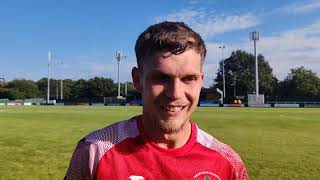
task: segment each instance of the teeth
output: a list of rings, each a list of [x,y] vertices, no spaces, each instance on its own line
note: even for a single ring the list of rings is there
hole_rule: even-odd
[[[184,107],[182,106],[167,106],[165,109],[168,111],[175,112],[179,111]]]

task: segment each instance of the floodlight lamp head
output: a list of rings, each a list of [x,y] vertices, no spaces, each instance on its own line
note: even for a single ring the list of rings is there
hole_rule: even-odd
[[[123,58],[125,57],[122,52],[123,51],[117,51],[116,54],[117,61],[119,61]]]
[[[256,41],[254,40],[259,40],[259,31],[254,31],[250,33],[250,40]]]

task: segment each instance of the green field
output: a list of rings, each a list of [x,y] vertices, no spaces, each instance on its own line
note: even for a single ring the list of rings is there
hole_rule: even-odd
[[[247,168],[251,179],[320,179],[320,108],[294,108],[290,109],[262,108],[198,108],[192,117],[200,127],[224,142],[230,145],[239,153]],[[10,107],[0,106],[0,179],[62,179],[66,171],[71,156],[77,141],[93,130],[100,128],[117,121],[127,119],[141,112],[141,107],[87,107],[83,106],[75,107],[47,107],[43,106],[25,107]]]

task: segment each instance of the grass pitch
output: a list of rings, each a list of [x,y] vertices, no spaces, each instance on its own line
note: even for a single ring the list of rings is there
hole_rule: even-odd
[[[230,146],[237,151],[246,165],[250,179],[319,179],[320,175],[320,109],[295,108],[289,109],[261,108],[198,108],[193,115],[193,120],[203,129]],[[83,106],[75,107],[47,107],[43,106],[21,107],[0,107],[0,179],[63,179],[66,170],[77,141],[93,130],[102,128],[111,123],[129,118],[141,113],[141,107],[87,107]]]

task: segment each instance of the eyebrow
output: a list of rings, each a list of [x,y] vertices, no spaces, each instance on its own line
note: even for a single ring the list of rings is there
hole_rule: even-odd
[[[149,74],[154,75],[164,75],[170,77],[172,77],[172,75],[168,73],[166,73],[162,71],[158,70],[155,70],[153,71]],[[181,77],[186,77],[190,76],[197,77],[201,76],[199,72],[199,74],[195,73],[189,73],[191,74],[187,73],[185,74]]]

